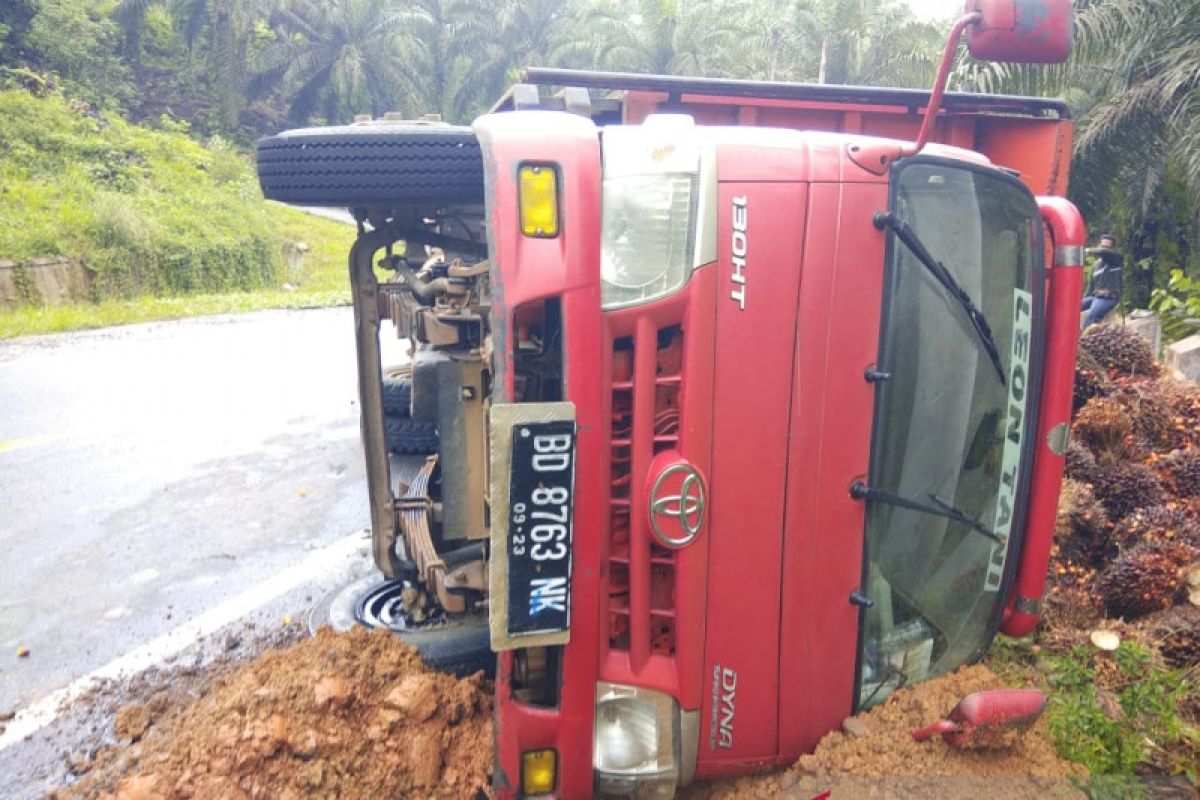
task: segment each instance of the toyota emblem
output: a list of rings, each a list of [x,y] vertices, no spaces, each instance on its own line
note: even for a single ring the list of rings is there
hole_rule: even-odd
[[[677,462],[668,467],[659,474],[652,487],[649,507],[651,528],[656,538],[663,546],[674,549],[684,547],[695,539],[703,525],[706,506],[706,493],[702,478],[696,469],[685,463]]]

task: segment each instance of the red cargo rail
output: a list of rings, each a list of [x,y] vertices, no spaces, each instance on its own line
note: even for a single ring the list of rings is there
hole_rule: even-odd
[[[760,126],[857,134],[907,141],[916,140],[931,93],[923,90],[700,78],[528,67],[522,74],[526,85],[608,91],[604,98],[574,105],[565,93],[557,96],[569,109],[588,112],[597,122],[638,123],[652,113],[685,113],[703,125]],[[929,140],[982,153],[995,165],[1015,171],[1035,195],[1066,196],[1074,126],[1065,103],[1059,100],[972,93],[946,92]],[[523,107],[520,84],[501,97],[494,110]]]

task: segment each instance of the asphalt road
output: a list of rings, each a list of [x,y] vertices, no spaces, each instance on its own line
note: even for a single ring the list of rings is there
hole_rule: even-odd
[[[369,522],[363,462],[360,450],[351,310],[278,311],[124,327],[0,343],[0,712],[20,710],[57,689],[280,574],[364,528]],[[319,564],[299,591],[307,601],[346,577],[346,559],[332,559],[326,575]],[[367,570],[364,541],[353,570]]]

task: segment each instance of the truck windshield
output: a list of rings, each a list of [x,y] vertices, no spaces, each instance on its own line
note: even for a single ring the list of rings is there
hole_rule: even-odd
[[[879,368],[891,376],[878,384],[869,481],[858,495],[867,501],[866,588],[873,605],[865,613],[860,660],[859,705],[874,705],[900,686],[945,672],[981,654],[993,634],[1002,604],[1006,563],[1022,529],[1029,443],[1035,424],[1035,334],[1041,322],[1042,238],[1039,212],[1031,195],[1018,181],[996,171],[920,159],[899,166],[892,175],[892,218],[908,228],[988,322],[1000,363],[980,345],[979,335],[962,303],[894,232],[889,243]]]

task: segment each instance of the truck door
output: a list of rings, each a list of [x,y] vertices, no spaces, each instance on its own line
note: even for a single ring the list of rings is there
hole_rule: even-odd
[[[874,212],[887,206],[887,185],[881,181],[857,183],[813,183],[810,193],[797,324],[798,332],[790,426],[780,631],[779,754],[790,763],[799,753],[810,750],[825,732],[836,729],[852,709],[860,609],[849,600],[862,580],[863,507],[849,496],[848,487],[855,478],[866,474],[869,461],[874,385],[866,380],[865,369],[876,361],[884,263],[884,236],[871,224]]]
[[[718,774],[733,764],[769,760],[777,751],[777,714],[781,567],[789,421],[801,255],[809,186],[799,182],[723,182],[719,186],[716,337],[712,453],[709,579],[700,746],[700,774]]]

